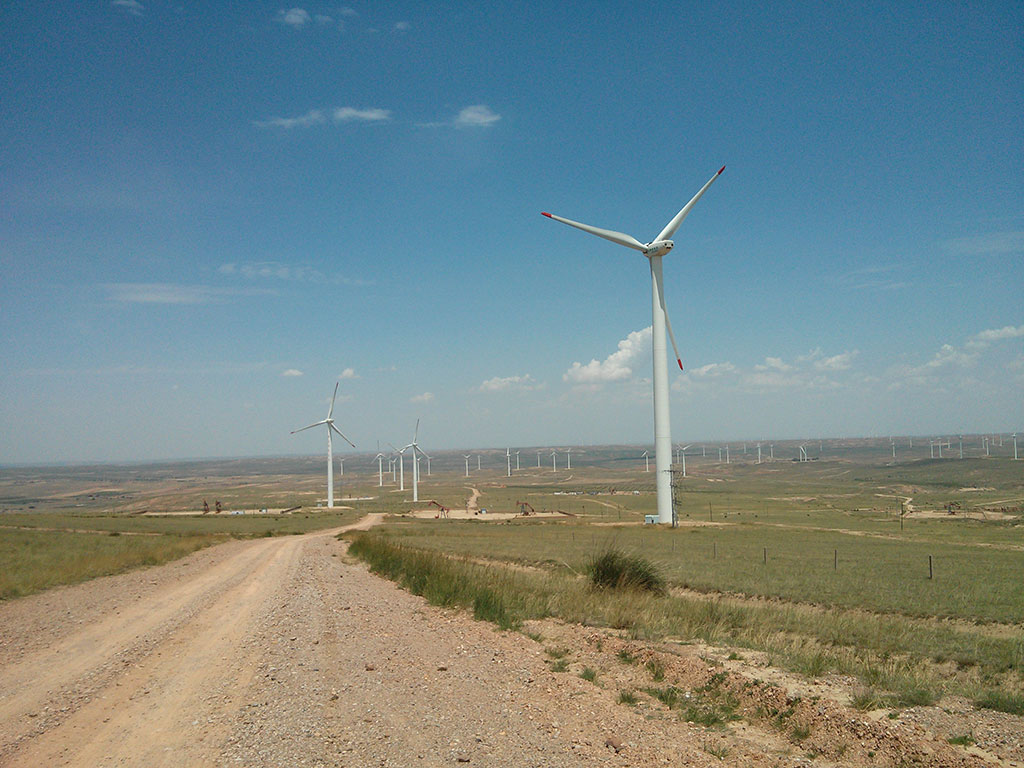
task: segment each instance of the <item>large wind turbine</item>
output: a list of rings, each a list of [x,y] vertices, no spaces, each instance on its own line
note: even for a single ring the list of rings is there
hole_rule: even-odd
[[[662,257],[675,247],[671,238],[696,203],[724,170],[724,165],[676,215],[651,242],[643,243],[629,235],[584,224],[545,212],[543,215],[613,242],[641,252],[649,261],[652,291],[652,331],[654,410],[657,503],[659,523],[672,524],[671,474],[672,456],[669,410],[669,391],[667,362],[666,327],[681,370],[682,363],[666,311],[663,286]]]
[[[413,501],[418,503],[418,482],[419,478],[418,463],[418,455],[430,459],[427,455],[419,446],[417,441],[418,433],[419,419],[417,419],[413,441],[409,444],[402,448],[400,453],[412,448],[413,489]]]
[[[355,445],[334,425],[333,414],[333,409],[339,384],[337,381],[336,383],[327,418],[323,420],[291,432],[292,434],[325,424],[327,428],[327,490],[328,508],[334,508],[333,461],[332,440],[332,431],[339,435],[355,449]]]

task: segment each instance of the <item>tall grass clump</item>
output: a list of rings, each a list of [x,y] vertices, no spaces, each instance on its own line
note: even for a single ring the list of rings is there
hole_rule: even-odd
[[[627,554],[616,548],[609,547],[591,559],[586,568],[586,572],[592,585],[600,589],[626,589],[646,591],[660,595],[665,593],[666,589],[665,579],[655,565],[642,556]]]

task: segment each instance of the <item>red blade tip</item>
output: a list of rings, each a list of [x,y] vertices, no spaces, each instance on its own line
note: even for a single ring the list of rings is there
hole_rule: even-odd
[[[547,212],[542,212],[542,215],[547,217],[550,218],[551,218],[551,214]]]
[[[683,365],[681,362],[681,359],[677,358],[677,362],[681,371],[683,371],[684,370]]]
[[[725,166],[722,166],[722,167],[718,172],[716,175],[720,175],[725,169]]]

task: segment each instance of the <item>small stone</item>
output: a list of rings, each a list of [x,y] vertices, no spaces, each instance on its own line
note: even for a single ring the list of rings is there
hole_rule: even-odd
[[[605,746],[613,749],[617,753],[621,752],[625,747],[619,740],[614,737],[608,737],[605,742]]]

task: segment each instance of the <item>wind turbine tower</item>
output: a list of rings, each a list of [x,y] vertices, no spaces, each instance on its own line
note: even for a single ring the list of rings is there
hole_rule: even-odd
[[[685,451],[690,447],[692,447],[692,444],[688,444],[681,447],[680,452],[682,464],[682,477],[687,477],[686,462],[686,455]]]
[[[567,454],[567,470],[571,470],[571,447],[569,447],[566,452]]]
[[[649,472],[649,453],[646,449],[640,457],[645,458],[645,472]]]
[[[652,242],[644,243],[624,233],[603,229],[544,212],[547,217],[618,244],[639,251],[648,258],[651,278],[652,304],[652,337],[656,478],[658,523],[671,524],[673,520],[671,476],[672,449],[670,427],[666,331],[676,353],[677,364],[682,371],[682,363],[667,314],[664,294],[662,260],[675,247],[671,239],[693,207],[724,170],[724,165],[673,218]]]
[[[383,453],[379,452],[374,458],[378,461],[379,481],[379,487],[383,487],[383,474],[382,465],[384,457]]]
[[[558,470],[557,469],[556,462],[557,452],[553,449],[551,453],[552,461],[552,468],[553,472]]]
[[[469,478],[469,463],[470,455],[464,455],[465,463],[465,476]]]
[[[520,471],[520,450],[516,450],[515,454],[517,461],[517,472]]]
[[[507,464],[507,476],[511,478],[511,455],[510,448],[507,448],[506,452]]]
[[[327,431],[327,494],[328,508],[334,508],[333,462],[332,439],[332,432],[337,433],[355,449],[355,445],[334,425],[333,412],[339,382],[336,383],[327,418],[323,420],[291,432],[293,434],[322,425],[326,425]]]

